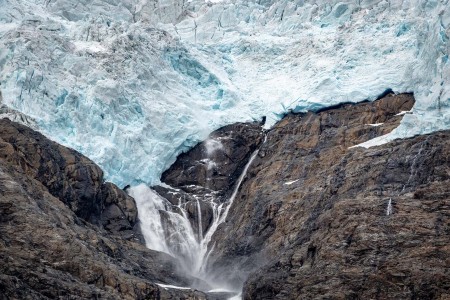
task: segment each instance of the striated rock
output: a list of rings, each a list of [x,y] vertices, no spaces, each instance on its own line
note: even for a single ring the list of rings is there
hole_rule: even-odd
[[[206,299],[206,295],[198,291],[159,287],[155,282],[178,286],[190,286],[195,279],[179,274],[171,256],[148,249],[137,241],[139,236],[133,229],[137,222],[137,213],[134,200],[112,184],[103,182],[101,170],[89,160],[75,151],[56,144],[30,129],[7,120],[0,120],[0,299],[99,299]],[[100,227],[89,222],[96,222]]]
[[[169,201],[175,211],[183,206],[194,230],[200,231],[197,222],[201,219],[201,229],[204,234],[212,222],[211,202],[219,203],[227,200],[252,153],[259,148],[258,154],[250,166],[225,222],[220,225],[210,244],[214,246],[208,260],[208,277],[242,287],[244,299],[446,299],[450,297],[450,249],[448,243],[450,232],[450,131],[438,132],[367,149],[352,146],[389,132],[397,126],[403,117],[397,113],[411,109],[415,99],[409,94],[395,95],[389,94],[374,102],[341,105],[313,113],[289,114],[267,133],[266,140],[259,124],[234,124],[212,133],[210,138],[179,158],[175,164],[164,173],[163,180],[170,185],[155,187],[155,191]],[[3,119],[0,125],[0,288],[3,298],[43,299],[47,298],[168,299],[226,299],[232,294],[221,291],[204,293],[193,290],[158,286],[155,282],[183,287],[192,285],[197,279],[179,274],[171,256],[146,249],[139,241],[141,236],[136,229],[137,215],[135,201],[113,184],[103,182],[103,173],[96,165],[76,152],[58,145],[27,128]],[[169,222],[164,211],[160,210],[162,222]]]
[[[215,247],[210,259],[211,269],[216,269],[219,275],[237,281],[247,279],[244,286],[244,299],[446,299],[450,296],[449,246],[450,180],[450,132],[446,131],[394,142],[369,149],[349,148],[374,137],[388,133],[398,124],[401,118],[397,113],[410,109],[413,103],[412,95],[389,95],[373,103],[347,104],[315,113],[289,114],[268,133],[267,139],[250,169],[225,223],[219,228],[214,237]],[[368,125],[384,123],[378,126]]]
[[[213,237],[214,250],[209,258],[209,268],[219,281],[231,282],[238,286],[245,280],[243,295],[245,299],[445,299],[450,297],[449,247],[450,179],[450,131],[438,132],[367,149],[352,146],[388,133],[397,127],[402,117],[399,113],[410,110],[414,102],[412,94],[389,94],[376,101],[356,104],[343,104],[316,112],[289,114],[267,133],[267,138],[247,173],[225,223],[221,224]],[[183,178],[180,182],[206,186],[204,177],[184,179],[188,174],[181,166],[194,166],[198,158],[184,156],[165,178]],[[195,191],[184,189],[188,196],[197,195]]]
[[[276,183],[287,183],[286,188],[293,184],[300,185],[301,174],[306,179],[319,171],[316,165],[309,164],[318,158],[332,158],[346,152],[348,148],[378,136],[388,133],[399,124],[402,116],[395,116],[401,111],[409,110],[414,102],[413,96],[409,94],[390,95],[374,102],[368,102],[356,104],[344,104],[315,113],[311,112],[304,114],[290,114],[285,117],[268,133],[266,142],[261,148],[257,157],[248,171],[248,178],[255,176],[255,170],[268,177],[266,182],[260,183],[267,185],[268,193],[274,192],[278,189]],[[281,204],[281,197],[277,202],[273,203],[269,210],[273,210]],[[246,197],[242,187],[237,199]],[[263,163],[265,168],[263,172],[259,169]],[[372,126],[369,124],[382,124],[381,126]]]

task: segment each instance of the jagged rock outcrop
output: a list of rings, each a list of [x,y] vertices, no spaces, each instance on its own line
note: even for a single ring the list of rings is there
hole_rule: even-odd
[[[229,190],[239,176],[241,171],[251,154],[262,141],[263,135],[260,123],[238,123],[225,126],[211,133],[207,140],[203,141],[189,151],[180,155],[172,166],[162,174],[161,180],[171,186],[180,188],[189,192],[193,191],[188,187],[192,185],[203,187],[213,191],[220,191]]]
[[[398,141],[368,149],[350,147],[391,131],[400,121],[399,112],[410,109],[413,103],[412,95],[389,95],[375,102],[343,105],[316,113],[289,114],[268,133],[267,140],[251,167],[231,210],[227,222],[217,231],[214,255],[211,260],[212,266],[231,277],[237,268],[244,272],[253,269],[244,286],[244,299],[440,299],[449,297],[450,262],[447,257],[450,253],[445,241],[449,240],[450,168],[450,131]],[[393,214],[386,216],[390,199]]]
[[[209,267],[218,278],[238,285],[245,280],[243,297],[248,299],[445,299],[450,296],[449,250],[446,243],[449,239],[450,169],[450,132],[438,132],[367,149],[353,146],[390,132],[397,127],[402,118],[400,112],[410,110],[414,102],[412,94],[389,94],[374,102],[340,105],[320,111],[301,114],[289,114],[267,133],[267,139],[250,167],[225,223],[221,224],[213,238],[214,250],[209,258]],[[183,159],[183,165],[189,165],[189,152]],[[181,171],[180,167],[177,174],[170,174],[175,179]]]
[[[259,124],[237,124],[225,127],[212,134],[210,138],[179,158],[162,178],[172,186],[155,187],[156,191],[176,207],[182,201],[195,231],[198,226],[198,211],[202,213],[202,231],[206,232],[212,219],[209,201],[225,202],[236,187],[236,181],[253,152],[259,148],[258,154],[250,166],[225,222],[220,225],[210,244],[214,249],[208,260],[209,276],[238,286],[243,284],[243,297],[247,299],[443,299],[450,297],[450,251],[447,244],[450,236],[450,130],[393,142],[368,149],[353,146],[389,132],[397,126],[402,118],[398,113],[409,110],[414,102],[414,96],[389,94],[374,102],[341,105],[317,112],[289,114],[264,136]],[[28,128],[6,120],[0,120],[0,299],[84,298],[133,299],[200,299],[224,297],[191,290],[167,289],[153,283],[157,282],[189,287],[196,279],[178,274],[172,258],[167,255],[146,249],[137,230],[136,206],[132,198],[112,184],[103,182],[103,173],[94,163],[72,150],[60,146]]]
[[[263,139],[262,123],[237,123],[223,127],[211,133],[207,140],[203,141],[189,151],[180,155],[172,166],[162,174],[162,181],[171,187],[155,186],[154,190],[174,205],[178,205],[181,201],[188,214],[193,229],[198,234],[198,204],[202,215],[201,222],[202,233],[207,231],[213,219],[213,212],[209,203],[213,201],[217,203],[223,202],[230,196],[233,186],[251,155],[261,143]]]
[[[139,233],[134,230],[137,220],[135,201],[113,184],[103,182],[103,173],[95,164],[75,151],[61,146],[47,139],[40,134],[22,125],[3,119],[0,124],[0,299],[99,299],[207,299],[203,293],[191,290],[168,289],[158,286],[155,282],[185,286],[189,285],[196,279],[177,274],[177,269],[172,257],[146,248],[139,241]]]
[[[37,132],[26,127],[3,118],[0,122],[0,157],[10,164],[20,166],[26,175],[37,180],[43,184],[51,194],[64,202],[78,217],[95,224],[101,224],[106,229],[127,238],[141,239],[137,225],[137,209],[133,199],[116,186],[110,183],[103,183],[103,172],[95,163],[71,149],[62,146],[49,140]]]
[[[244,287],[244,299],[314,299],[318,298],[339,299],[448,299],[450,295],[450,264],[448,242],[450,235],[450,130],[404,140],[398,140],[382,146],[366,149],[357,148],[316,156],[308,155],[299,160],[303,165],[301,170],[284,166],[277,171],[289,175],[284,180],[299,179],[291,185],[285,185],[282,181],[274,182],[268,189],[258,184],[264,175],[257,170],[265,170],[271,159],[255,166],[254,175],[243,188],[243,194],[249,201],[242,208],[252,216],[241,224],[229,230],[235,235],[245,230],[255,239],[266,237],[260,247],[268,261],[265,267],[250,275]],[[231,254],[240,243],[222,249]]]

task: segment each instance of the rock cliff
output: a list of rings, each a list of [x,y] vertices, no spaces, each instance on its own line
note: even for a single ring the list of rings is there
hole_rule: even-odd
[[[325,153],[310,152],[296,157],[296,167],[279,164],[280,168],[269,175],[266,167],[276,165],[276,161],[269,159],[255,163],[252,175],[242,189],[241,195],[248,201],[238,202],[234,209],[244,211],[250,216],[244,220],[238,214],[232,213],[226,230],[236,236],[247,236],[228,246],[221,241],[222,250],[216,263],[223,264],[225,257],[235,254],[242,257],[242,249],[247,249],[246,256],[253,256],[256,251],[267,260],[265,266],[248,277],[244,287],[244,299],[448,299],[450,295],[449,249],[448,245],[450,230],[450,131],[403,140],[398,140],[389,144],[369,149],[346,149],[337,145]],[[282,181],[270,180],[278,171],[286,175]],[[273,159],[279,148],[266,153]],[[292,180],[299,180],[289,186],[285,183]]]
[[[218,278],[238,285],[244,282],[244,299],[444,299],[450,297],[449,249],[447,243],[449,239],[450,169],[450,132],[446,131],[394,142],[369,149],[354,146],[373,138],[388,133],[397,127],[402,117],[401,111],[408,111],[415,101],[411,94],[389,94],[374,102],[341,105],[317,112],[302,114],[289,114],[267,133],[267,138],[249,169],[225,222],[221,224],[213,237],[214,250],[209,258],[209,268]],[[180,173],[175,166],[165,173],[165,178],[178,178]],[[183,164],[188,166],[189,159],[183,156]],[[191,163],[198,159],[193,155]]]
[[[388,94],[376,101],[341,105],[315,112],[287,115],[270,130],[264,132],[259,123],[239,123],[221,128],[177,160],[162,176],[163,184],[153,189],[179,211],[181,202],[193,229],[199,238],[210,230],[213,217],[211,205],[226,204],[233,191],[237,192],[226,219],[218,227],[210,242],[206,270],[210,279],[243,289],[243,299],[446,299],[450,297],[450,250],[448,243],[450,236],[450,131],[436,132],[366,149],[354,146],[392,131],[400,122],[404,111],[409,111],[415,102],[412,94]],[[225,299],[228,293],[205,293],[194,290],[168,288],[155,283],[182,286],[202,286],[202,282],[181,272],[169,255],[143,247],[135,201],[115,185],[103,182],[103,172],[91,161],[73,150],[61,146],[28,128],[5,119],[0,123],[0,299],[91,298],[126,299]]]
[[[200,227],[203,233],[208,230],[213,219],[213,211],[208,203],[212,201],[219,203],[224,202],[231,195],[233,187],[247,161],[263,140],[262,123],[236,123],[219,129],[212,133],[208,138],[189,151],[180,155],[172,166],[162,174],[162,181],[170,187],[154,186],[156,191],[174,205],[178,204],[179,199],[183,199],[192,227],[197,234]],[[202,217],[198,219],[197,199],[201,199],[200,204]],[[197,223],[200,219],[202,223],[199,227]]]
[[[113,184],[103,182],[103,173],[93,162],[75,151],[56,144],[35,131],[6,119],[1,119],[0,127],[0,299],[200,299],[205,299],[205,294],[191,290],[180,290],[163,288],[154,283],[188,286],[195,279],[179,275],[171,257],[165,254],[147,249],[140,242],[140,233],[136,230],[137,212],[134,200]]]

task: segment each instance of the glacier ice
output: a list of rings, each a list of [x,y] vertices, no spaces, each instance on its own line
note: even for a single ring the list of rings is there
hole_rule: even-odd
[[[279,1],[207,0],[95,0],[91,1],[45,0],[0,0],[0,100],[8,109],[27,116],[39,130],[54,140],[78,150],[97,162],[105,171],[108,179],[120,185],[142,182],[157,184],[161,173],[175,160],[176,156],[207,136],[211,131],[228,123],[258,119],[266,115],[268,128],[288,111],[315,110],[342,102],[357,102],[366,99],[372,100],[389,88],[396,92],[414,92],[417,101],[411,113],[405,114],[402,124],[392,134],[370,142],[366,146],[450,127],[449,49],[450,23],[450,5],[448,0],[342,0],[338,1],[308,0]]]

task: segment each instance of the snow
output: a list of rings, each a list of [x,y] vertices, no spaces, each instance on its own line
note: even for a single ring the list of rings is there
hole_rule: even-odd
[[[325,1],[321,0],[265,1],[226,0],[222,1],[139,0],[74,2],[67,0],[4,0],[0,12],[0,88],[2,104],[30,117],[39,130],[54,140],[84,153],[103,168],[108,179],[122,186],[142,182],[157,184],[162,172],[173,163],[177,155],[193,146],[218,127],[235,122],[258,120],[267,115],[266,127],[270,127],[289,111],[315,110],[342,102],[358,102],[366,99],[373,100],[389,88],[397,93],[413,92],[417,101],[411,112],[404,115],[401,125],[389,135],[363,144],[367,147],[395,139],[450,128],[450,66],[449,62],[450,9],[448,1],[398,0]]]
[[[208,291],[208,293],[222,293],[235,292],[227,289],[221,288],[216,288],[218,289],[213,289]]]
[[[76,41],[75,43],[76,51],[84,52],[83,51],[95,53],[102,52],[106,52],[107,50],[100,42],[90,41],[91,42],[81,41]]]
[[[412,112],[408,111],[401,111],[401,112],[395,115],[396,116],[401,116]]]
[[[186,287],[182,287],[171,285],[169,285],[157,283],[157,285],[166,289],[176,289],[189,290],[192,288]]]
[[[387,134],[375,138],[363,143],[359,144],[349,147],[349,149],[355,148],[358,147],[368,148],[379,145],[384,144],[390,141],[391,141],[392,137],[391,134]]]
[[[378,127],[383,125],[385,123],[375,123],[373,124],[366,124],[366,125],[374,127]]]
[[[298,178],[297,180],[285,182],[284,185],[291,185],[296,182],[299,181]]]

